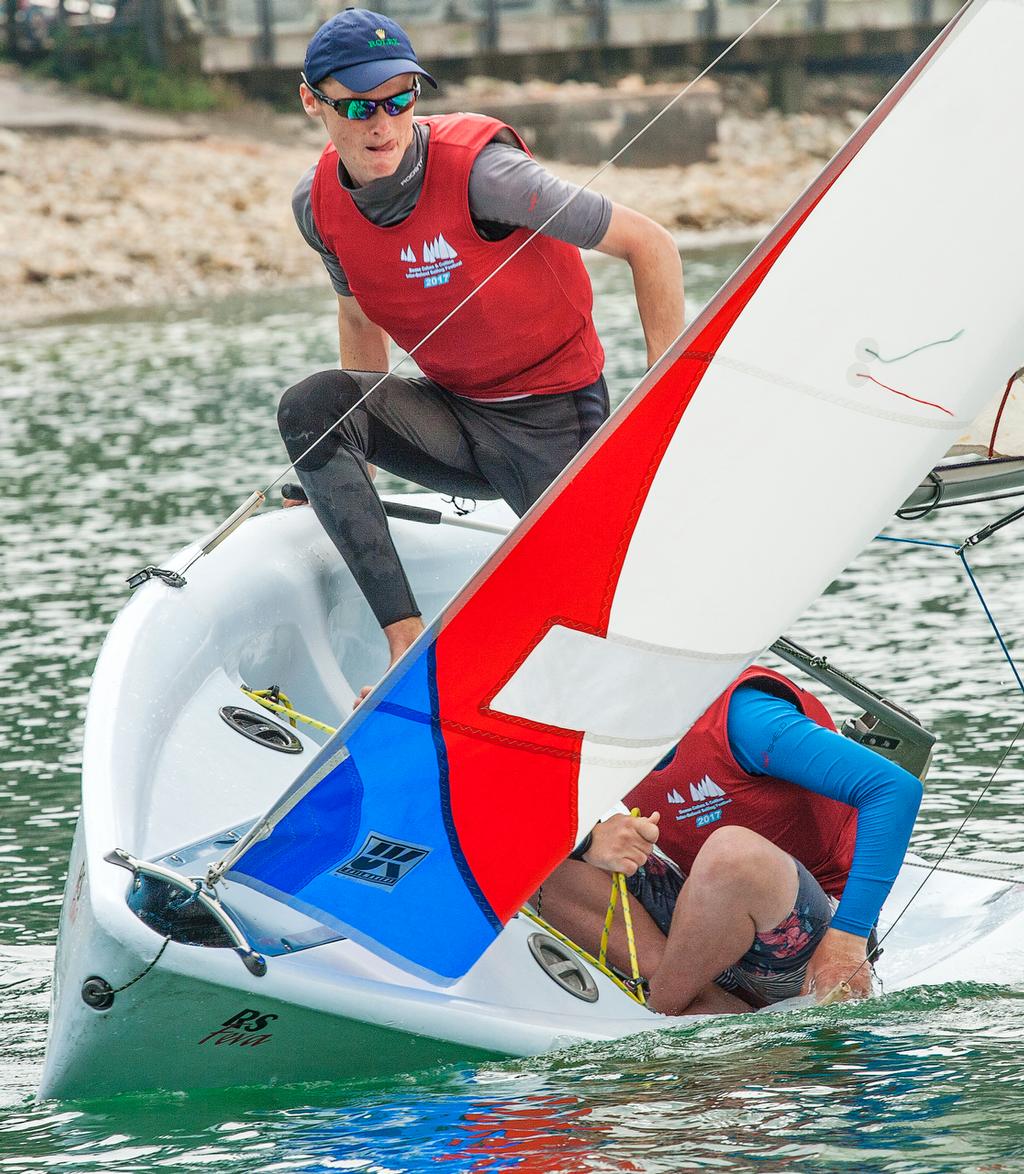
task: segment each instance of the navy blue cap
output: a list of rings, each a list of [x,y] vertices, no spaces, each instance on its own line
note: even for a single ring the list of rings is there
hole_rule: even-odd
[[[402,74],[415,73],[425,78],[436,88],[437,83],[420,65],[407,35],[399,25],[385,16],[364,9],[348,8],[331,18],[318,29],[307,47],[303,72],[308,82],[315,86],[330,76],[355,93],[366,93]]]

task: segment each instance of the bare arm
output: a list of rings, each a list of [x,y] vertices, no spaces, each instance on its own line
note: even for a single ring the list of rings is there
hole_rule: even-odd
[[[809,961],[801,994],[814,993],[820,1001],[844,983],[848,983],[849,995],[858,998],[870,997],[872,987],[871,980],[872,971],[866,960],[867,939],[830,927],[825,933]],[[839,998],[849,997],[845,992],[841,992]]]
[[[338,295],[338,304],[339,349],[342,368],[346,370],[386,372],[389,368],[389,340],[385,331],[366,316],[354,297]]]
[[[644,215],[618,204],[614,204],[607,232],[595,249],[600,252],[626,260],[632,271],[636,301],[646,341],[648,366],[653,365],[683,330],[684,318],[682,265],[676,244],[669,232]]]

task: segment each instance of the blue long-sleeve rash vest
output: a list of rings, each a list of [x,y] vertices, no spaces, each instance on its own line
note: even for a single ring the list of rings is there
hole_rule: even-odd
[[[732,696],[728,714],[728,736],[733,755],[743,770],[752,775],[768,774],[858,809],[858,819],[854,855],[851,870],[832,927],[866,938],[875,922],[902,863],[922,796],[922,783],[907,771],[860,744],[824,728],[802,714],[792,703],[764,692],[752,684],[739,687]]]

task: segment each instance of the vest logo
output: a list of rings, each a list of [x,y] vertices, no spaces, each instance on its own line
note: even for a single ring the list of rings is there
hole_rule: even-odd
[[[724,809],[733,802],[726,794],[725,790],[708,775],[704,774],[700,781],[688,785],[690,799],[685,798],[678,788],[674,788],[666,794],[668,803],[676,806],[675,820],[680,823],[693,819],[695,828],[701,828],[718,821],[722,818]]]
[[[431,264],[440,259],[453,260],[458,256],[457,252],[451,247],[442,235],[438,235],[433,242],[424,242],[423,251],[423,259],[425,264]]]
[[[430,853],[429,848],[387,838],[371,832],[367,837],[358,853],[335,870],[335,875],[348,877],[361,882],[393,889],[419,863]]]
[[[441,233],[432,240],[423,242],[422,253],[422,263],[418,263],[415,251],[410,244],[401,249],[400,258],[408,267],[405,274],[406,279],[422,281],[424,290],[450,283],[452,273],[464,264],[457,253]]]
[[[690,791],[693,802],[697,803],[714,798],[719,798],[725,796],[725,791],[714,782],[706,773],[698,784],[690,784]]]

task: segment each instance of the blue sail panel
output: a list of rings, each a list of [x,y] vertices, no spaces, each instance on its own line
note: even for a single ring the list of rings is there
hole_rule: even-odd
[[[228,879],[244,883],[322,921],[408,967],[410,963],[445,979],[462,975],[494,939],[501,925],[466,872],[451,825],[447,791],[447,763],[436,720],[432,672],[433,648],[427,646],[368,719],[358,724],[346,744],[348,754],[276,824],[272,836],[255,844],[226,875]]]

